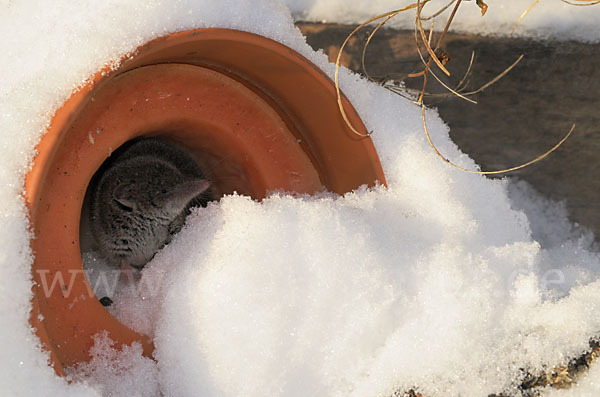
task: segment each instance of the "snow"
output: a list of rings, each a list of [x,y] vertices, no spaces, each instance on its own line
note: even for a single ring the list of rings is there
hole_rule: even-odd
[[[95,337],[93,346],[90,352],[93,358],[90,362],[81,364],[76,371],[71,369],[67,375],[71,381],[92,384],[100,394],[106,396],[149,396],[156,395],[159,389],[157,368],[153,360],[142,356],[142,350],[141,345],[135,343],[131,346],[125,346],[121,351],[113,348],[114,342],[105,334],[100,334]]]
[[[504,389],[518,374],[519,365],[539,366],[543,363],[559,361],[586,348],[590,330],[599,327],[591,312],[598,303],[597,283],[578,293],[586,295],[555,303],[544,299],[542,277],[535,275],[542,251],[540,244],[512,238],[492,244],[477,238],[486,227],[501,226],[492,219],[466,233],[458,230],[475,221],[467,209],[461,217],[441,221],[436,215],[427,214],[427,205],[412,202],[418,192],[380,190],[355,192],[343,198],[328,197],[296,199],[286,196],[273,196],[260,205],[243,197],[230,197],[189,219],[188,227],[144,272],[144,278],[161,280],[164,290],[153,298],[152,290],[145,290],[147,313],[156,309],[156,302],[163,302],[155,337],[159,370],[177,380],[178,388],[188,382],[187,391],[169,390],[167,394],[186,395],[206,384],[203,374],[225,395],[390,395],[397,388],[406,390],[415,384],[428,395],[484,395]],[[177,344],[178,340],[194,340],[193,346]],[[202,230],[203,238],[199,245],[194,231]],[[503,198],[492,200],[491,206],[502,205]],[[462,204],[455,202],[450,210],[461,210]],[[482,239],[498,239],[485,233]]]
[[[571,6],[559,0],[540,0],[520,22],[514,34],[516,36],[524,36],[542,39],[576,40],[597,43],[600,39],[600,7],[588,6]],[[291,9],[295,19],[316,22],[333,22],[351,24],[359,24],[381,14],[401,8],[411,3],[407,1],[401,2],[390,0],[361,0],[352,2],[352,7],[347,7],[347,0],[283,0]],[[450,30],[452,31],[478,34],[508,36],[523,13],[535,0],[484,0],[488,7],[488,12],[482,17],[481,12],[475,1],[463,1]],[[415,16],[413,11],[399,14],[387,23],[386,26],[404,29],[414,29]],[[433,0],[423,9],[423,16],[432,15],[450,1]],[[443,29],[452,6],[436,22],[437,29]]]
[[[29,326],[31,279],[28,225],[21,193],[34,148],[56,108],[91,74],[142,43],[166,33],[190,28],[219,26],[247,30],[279,40],[308,57],[332,77],[333,68],[324,55],[312,51],[293,24],[288,9],[276,1],[171,1],[39,2],[27,1],[0,3],[3,60],[0,64],[0,144],[3,154],[0,170],[1,273],[0,388],[6,395],[262,395],[384,395],[414,387],[429,396],[484,395],[514,388],[523,368],[534,370],[559,363],[588,350],[588,340],[600,331],[600,260],[590,233],[569,223],[564,205],[547,201],[522,182],[488,179],[453,169],[434,156],[423,135],[419,107],[342,69],[340,84],[370,129],[388,181],[388,187],[363,188],[341,197],[330,194],[310,197],[275,194],[260,203],[234,194],[191,214],[183,231],[144,269],[139,287],[119,289],[113,312],[123,322],[154,337],[157,362],[142,357],[139,345],[118,353],[105,336],[98,334],[91,363],[70,371],[71,384],[55,375]],[[548,7],[563,5],[545,0],[524,22],[524,32],[544,32],[553,19],[557,35],[594,40],[600,28],[591,25],[598,7],[564,14]],[[470,169],[477,166],[450,141],[447,128],[434,111],[426,112],[433,141],[453,161]],[[297,1],[291,5],[296,17],[300,11],[314,19],[344,20],[327,1]],[[527,2],[515,1],[503,8],[489,0],[489,31],[496,31]],[[553,395],[592,395],[597,392],[598,364],[573,391],[552,391]],[[350,17],[362,19],[396,4],[381,1],[343,8]],[[464,6],[478,11],[472,2]]]

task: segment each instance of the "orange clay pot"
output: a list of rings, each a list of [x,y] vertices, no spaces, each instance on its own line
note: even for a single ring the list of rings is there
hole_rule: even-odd
[[[32,270],[34,280],[31,322],[44,347],[50,351],[52,364],[58,374],[64,375],[64,367],[88,360],[94,335],[106,330],[118,347],[140,342],[146,356],[152,357],[153,346],[149,338],[133,331],[118,322],[98,302],[83,272],[79,236],[83,201],[90,179],[107,157],[124,142],[139,136],[158,136],[178,142],[193,153],[212,181],[218,195],[236,191],[261,200],[269,191],[278,190],[310,194],[325,189],[342,194],[364,184],[386,183],[372,141],[350,133],[339,114],[333,82],[318,68],[296,52],[270,39],[244,32],[222,29],[202,29],[177,33],[154,40],[124,58],[116,70],[105,70],[97,74],[90,83],[71,96],[57,112],[40,143],[33,167],[26,179],[26,195],[33,235],[31,243],[35,258]],[[353,125],[364,133],[366,129],[349,102],[344,98],[344,106]]]

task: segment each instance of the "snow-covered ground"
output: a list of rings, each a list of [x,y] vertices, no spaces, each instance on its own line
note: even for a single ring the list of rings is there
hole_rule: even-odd
[[[519,24],[513,35],[564,40],[578,40],[588,42],[598,42],[600,38],[600,8],[592,6],[573,6],[558,0],[540,0]],[[333,22],[359,24],[383,13],[404,7],[411,2],[390,0],[352,1],[350,7],[348,0],[283,0],[290,8],[295,18],[301,20],[320,22]],[[451,28],[452,31],[506,36],[510,34],[519,18],[535,0],[485,0],[489,12],[483,17],[474,0],[463,1]],[[414,11],[399,14],[388,22],[386,26],[408,29],[414,29]],[[433,14],[450,1],[435,0],[428,3],[423,10],[423,17]],[[439,20],[435,26],[442,30],[446,21]],[[452,6],[443,15],[448,16]],[[576,0],[571,3],[586,3]]]
[[[359,112],[373,136],[388,182],[388,188],[360,189],[343,197],[327,194],[315,197],[273,196],[259,203],[235,194],[192,214],[184,230],[145,268],[139,289],[124,289],[117,297],[116,315],[132,326],[154,336],[157,362],[142,357],[138,346],[117,353],[103,335],[98,335],[93,361],[73,372],[71,384],[54,375],[28,324],[31,284],[28,224],[22,196],[23,181],[39,139],[53,112],[79,84],[104,65],[146,41],[169,32],[191,28],[219,26],[245,30],[274,38],[304,54],[331,76],[334,69],[325,56],[310,49],[294,25],[287,7],[275,0],[150,0],[54,2],[0,1],[0,54],[0,118],[1,122],[0,207],[1,218],[0,283],[0,389],[3,395],[119,395],[380,396],[417,386],[426,396],[485,395],[512,387],[524,368],[535,370],[581,354],[600,330],[600,256],[592,250],[593,237],[568,222],[564,207],[536,195],[527,185],[466,174],[450,167],[434,156],[423,135],[419,107],[342,69],[341,86]],[[522,22],[525,33],[551,30],[564,37],[598,40],[600,7],[564,8],[558,0],[545,0]],[[296,17],[357,22],[399,5],[393,1],[359,2],[343,9],[340,1],[287,1]],[[460,29],[496,31],[515,19],[530,3],[514,0],[504,7],[490,0],[488,14],[482,20],[473,2],[464,3],[475,14]],[[475,164],[449,140],[447,128],[434,111],[426,113],[433,139],[441,151],[461,166],[475,168]],[[554,395],[598,395],[597,364],[574,391],[553,391]]]

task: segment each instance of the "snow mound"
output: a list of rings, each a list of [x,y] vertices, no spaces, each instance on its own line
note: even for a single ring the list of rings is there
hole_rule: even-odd
[[[543,200],[522,185],[463,173],[445,165],[433,154],[423,135],[419,107],[342,69],[340,84],[373,134],[389,186],[363,189],[341,197],[327,194],[310,198],[277,193],[259,203],[235,194],[192,214],[182,232],[146,267],[138,288],[119,291],[113,311],[122,321],[155,337],[156,363],[141,357],[138,346],[117,353],[102,335],[97,336],[92,362],[70,371],[73,383],[55,376],[28,323],[31,292],[28,221],[22,196],[23,182],[36,146],[55,109],[89,76],[142,43],[170,32],[199,27],[228,27],[254,32],[280,41],[305,55],[332,77],[333,68],[324,55],[313,52],[293,24],[288,8],[276,1],[136,0],[59,4],[24,1],[0,4],[3,61],[0,67],[1,146],[4,153],[0,170],[0,211],[2,228],[0,314],[4,325],[0,331],[0,388],[8,395],[293,395],[383,395],[414,387],[430,396],[479,395],[513,389],[522,369],[540,369],[581,353],[600,329],[599,259],[589,234],[571,226],[560,206]],[[477,166],[449,140],[447,128],[434,111],[426,112],[433,141],[453,161],[470,169]],[[594,391],[595,366],[578,390],[580,395]]]

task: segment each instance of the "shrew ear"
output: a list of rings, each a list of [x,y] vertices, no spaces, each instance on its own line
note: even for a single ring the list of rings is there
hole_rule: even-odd
[[[128,210],[132,210],[137,207],[136,203],[131,197],[130,188],[127,184],[123,183],[116,186],[113,191],[113,198],[123,209]]]

